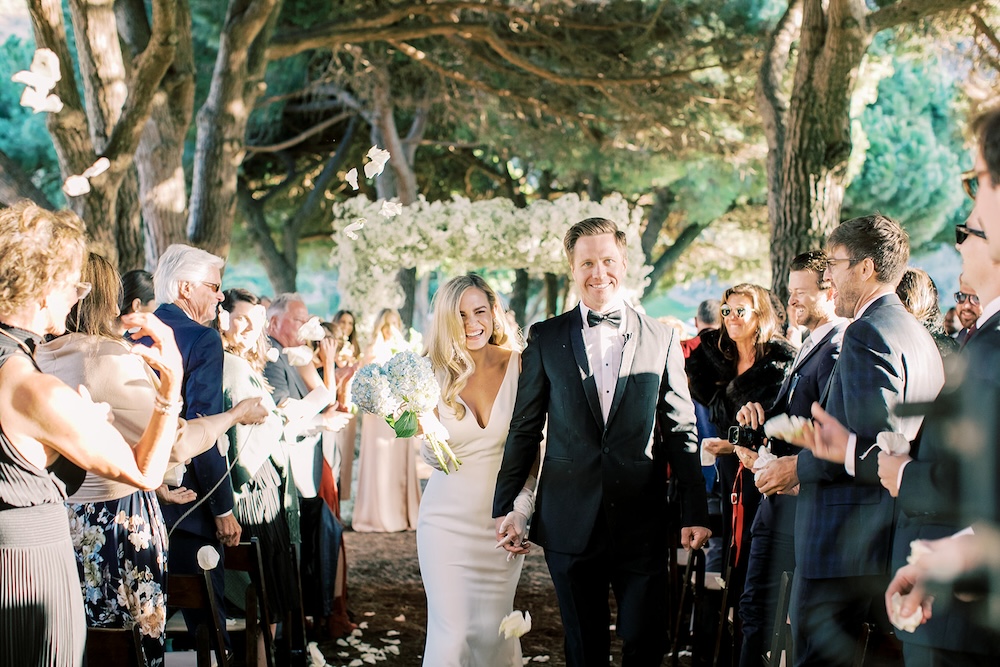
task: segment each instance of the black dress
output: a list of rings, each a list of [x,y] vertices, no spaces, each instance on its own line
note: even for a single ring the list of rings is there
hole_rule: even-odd
[[[83,603],[64,500],[83,480],[84,472],[62,456],[46,469],[36,467],[22,456],[10,443],[0,422],[0,664],[28,667],[76,667],[82,664],[86,637]],[[24,347],[33,348],[33,333],[0,324],[0,368],[14,356],[30,357]]]

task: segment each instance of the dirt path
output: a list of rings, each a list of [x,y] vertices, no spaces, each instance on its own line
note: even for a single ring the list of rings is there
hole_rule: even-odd
[[[366,623],[357,642],[383,649],[385,660],[377,663],[395,667],[420,667],[425,637],[426,604],[418,566],[414,532],[378,534],[347,531],[345,535],[349,568],[349,607],[355,616],[355,622]],[[532,630],[522,638],[522,651],[529,664],[565,665],[562,648],[563,636],[555,594],[541,552],[527,556],[513,608],[529,611],[532,617]],[[331,666],[347,666],[364,655],[355,645],[327,641],[320,647]]]

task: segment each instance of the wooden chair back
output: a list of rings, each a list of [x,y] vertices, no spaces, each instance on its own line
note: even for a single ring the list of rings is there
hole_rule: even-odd
[[[87,628],[86,663],[93,666],[110,667],[146,667],[147,663],[141,641],[141,636],[137,624],[129,628]]]
[[[246,665],[257,665],[258,637],[263,639],[266,667],[274,667],[274,641],[270,627],[273,621],[270,617],[267,590],[264,577],[263,563],[258,540],[255,536],[248,542],[244,542],[232,547],[225,547],[225,561],[227,570],[246,572],[249,576],[251,583],[246,592]]]
[[[219,624],[219,618],[216,600],[212,590],[211,573],[205,570],[201,575],[168,573],[167,578],[167,598],[168,608],[193,609],[207,611],[210,618],[210,627],[206,628],[209,639],[209,644],[216,657],[217,664],[222,667],[226,667],[228,664],[222,630]]]

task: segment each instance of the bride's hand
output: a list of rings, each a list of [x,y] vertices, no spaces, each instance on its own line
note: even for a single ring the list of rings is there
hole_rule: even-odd
[[[502,548],[508,552],[508,562],[517,556],[529,553],[531,544],[526,539],[527,518],[521,512],[511,511],[504,518],[496,517],[498,543],[495,548]]]

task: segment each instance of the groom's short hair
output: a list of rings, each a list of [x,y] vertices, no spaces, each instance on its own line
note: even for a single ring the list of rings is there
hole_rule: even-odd
[[[564,247],[568,261],[572,264],[575,245],[581,237],[605,234],[611,233],[623,256],[627,254],[626,234],[620,230],[615,222],[607,219],[594,217],[583,220],[573,225],[567,232],[564,238]]]

